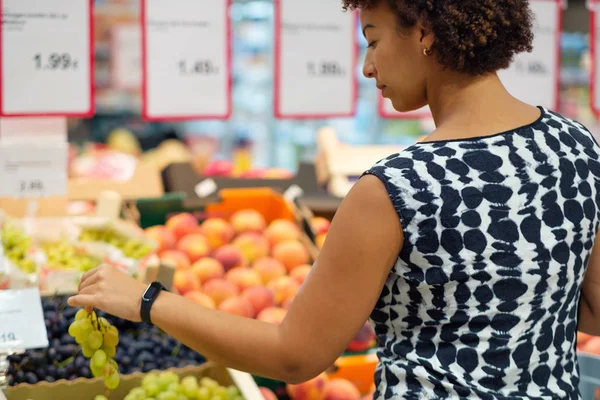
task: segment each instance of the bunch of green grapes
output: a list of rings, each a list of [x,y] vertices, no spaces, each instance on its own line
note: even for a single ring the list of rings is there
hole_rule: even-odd
[[[79,240],[86,242],[92,241],[108,243],[120,249],[126,257],[138,260],[143,258],[153,251],[153,247],[141,240],[127,237],[116,232],[112,229],[105,227],[98,228],[94,227],[87,227],[82,230]]]
[[[85,272],[97,267],[101,264],[101,260],[78,249],[71,243],[67,240],[59,240],[61,241],[50,242],[46,242],[40,245],[48,260],[48,265],[52,268],[77,270]]]
[[[32,239],[23,230],[18,227],[8,223],[6,223],[1,226],[0,233],[1,240],[5,256],[14,264],[25,273],[29,274],[37,272],[35,263],[32,259],[27,257],[27,254],[30,250],[32,246]]]
[[[69,327],[68,332],[81,347],[83,355],[90,360],[89,364],[93,377],[103,377],[106,387],[110,390],[116,389],[120,382],[120,377],[117,363],[114,358],[119,340],[118,330],[113,326],[103,317],[98,318],[94,310],[90,312],[84,309],[80,309],[76,314],[74,320]]]
[[[234,386],[224,387],[214,380],[208,377],[203,377],[198,381],[196,377],[192,376],[187,376],[180,380],[179,376],[175,373],[171,371],[165,371],[160,373],[148,373],[142,380],[141,386],[133,389],[127,395],[124,400],[186,400],[190,399],[201,400],[244,400],[238,389]]]

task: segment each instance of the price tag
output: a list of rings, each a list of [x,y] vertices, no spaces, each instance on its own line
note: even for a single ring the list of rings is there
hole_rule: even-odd
[[[499,76],[507,89],[512,95],[529,104],[542,106],[552,109],[557,109],[559,105],[560,44],[560,37],[562,22],[561,0],[531,0],[530,7],[535,16],[533,53],[522,53],[516,56],[514,61],[508,69],[499,71]],[[422,119],[431,118],[431,111],[428,106],[408,113],[400,113],[395,110],[390,100],[381,97],[379,103],[379,113],[382,118],[405,119]]]
[[[93,96],[92,83],[93,79],[92,50],[92,0],[0,0],[0,8],[2,12],[2,29],[0,29],[0,116],[61,116],[84,117],[93,115]]]
[[[0,191],[0,197],[14,197],[18,198],[58,196],[67,194],[67,157],[68,151],[66,142],[22,142],[0,141]]]
[[[232,0],[142,0],[143,96],[143,117],[148,120],[228,119],[231,112],[231,63],[230,22],[228,11]]]
[[[343,12],[338,0],[275,0],[275,116],[279,118],[323,118],[355,115],[358,89],[357,67],[359,52],[356,40],[357,24],[356,14],[352,12]]]
[[[509,92],[514,96],[523,101],[533,105],[537,105],[556,110],[559,106],[560,62],[560,37],[562,26],[562,7],[561,0],[536,0],[529,3],[535,17],[533,51],[529,53],[522,53],[516,56],[514,61],[508,69],[499,72],[499,76]]]
[[[6,290],[0,291],[0,352],[7,352],[13,350],[22,350],[48,347],[48,342],[40,295],[38,287],[29,289],[15,290]]]
[[[129,24],[116,26],[112,29],[111,38],[111,79],[114,87],[122,89],[137,89],[141,87],[142,78],[141,67],[141,43],[142,43],[140,26],[135,24]]]

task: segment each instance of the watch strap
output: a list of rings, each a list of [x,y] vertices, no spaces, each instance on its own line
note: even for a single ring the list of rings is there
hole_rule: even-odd
[[[140,313],[142,321],[149,324],[153,324],[151,320],[151,309],[155,301],[161,292],[167,289],[159,282],[155,281],[150,284],[144,293],[142,297]],[[148,292],[151,287],[155,289],[151,296],[147,296]]]

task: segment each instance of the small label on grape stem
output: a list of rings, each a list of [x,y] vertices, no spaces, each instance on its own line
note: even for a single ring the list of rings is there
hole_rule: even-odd
[[[0,291],[0,352],[48,347],[47,333],[44,319],[39,290],[35,288],[30,289],[14,290],[4,290]]]

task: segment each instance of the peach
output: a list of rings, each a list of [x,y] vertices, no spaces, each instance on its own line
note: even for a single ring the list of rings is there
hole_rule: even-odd
[[[193,263],[200,259],[209,255],[211,250],[210,245],[207,239],[203,235],[195,233],[197,234],[190,234],[182,238],[178,243],[177,248],[187,254],[191,262]]]
[[[593,336],[582,332],[577,331],[577,346],[580,347],[586,344]]]
[[[297,267],[293,269],[289,275],[290,277],[294,279],[301,285],[303,284],[306,279],[312,268],[312,266],[307,264],[306,265],[302,265]]]
[[[173,265],[177,269],[186,269],[190,267],[191,263],[188,256],[183,252],[179,250],[168,250],[161,252],[158,256],[162,263]]]
[[[324,400],[361,400],[361,395],[358,389],[350,381],[343,379],[337,378],[329,381],[326,385]]]
[[[297,281],[287,276],[281,277],[274,280],[269,283],[268,286],[275,294],[275,300],[277,304],[281,304],[287,299],[295,296],[298,291],[300,287]]]
[[[231,216],[230,221],[236,233],[253,232],[258,232],[260,233],[264,231],[266,227],[266,222],[263,216],[257,211],[253,209],[244,209],[236,212]]]
[[[176,245],[177,240],[174,233],[172,231],[161,225],[157,225],[145,229],[145,235],[149,238],[154,241],[159,245],[156,250],[158,254],[163,251],[174,249]]]
[[[287,390],[289,395],[292,400],[323,400],[326,393],[326,387],[329,381],[328,376],[324,372],[316,377],[306,382],[295,385],[287,384]]]
[[[219,310],[225,312],[236,315],[249,318],[253,318],[255,313],[254,309],[249,301],[243,298],[239,297],[232,297],[223,301],[218,307]]]
[[[196,276],[200,283],[203,284],[212,279],[223,278],[225,274],[225,270],[219,261],[213,258],[207,257],[203,257],[197,261],[191,266],[191,270]]]
[[[264,399],[265,400],[278,400],[277,396],[269,389],[264,387],[259,387],[259,391],[260,391]]]
[[[257,272],[252,269],[248,267],[239,267],[231,270],[226,273],[225,279],[237,285],[241,292],[250,287],[260,286],[262,283],[260,276]]]
[[[216,305],[214,301],[207,295],[206,294],[199,291],[190,291],[185,294],[184,297],[189,299],[193,301],[198,304],[211,309],[215,309]]]
[[[212,256],[221,263],[226,271],[230,270],[234,268],[247,265],[247,262],[244,257],[241,251],[236,247],[232,245],[224,245],[216,250]]]
[[[295,267],[309,263],[309,254],[307,250],[300,242],[291,240],[293,241],[285,241],[278,244],[273,248],[272,257],[284,264],[288,272],[291,272]]]
[[[586,353],[590,353],[596,355],[600,355],[600,337],[592,337],[587,341],[585,345],[581,346],[581,351]]]
[[[198,221],[192,214],[188,213],[179,213],[169,218],[165,224],[166,228],[167,228],[173,232],[177,240],[179,240],[188,234],[197,232],[198,228]]]
[[[317,235],[327,233],[330,227],[330,221],[325,218],[321,217],[315,217],[311,219],[311,223],[310,224],[313,231],[315,235]]]
[[[275,300],[274,293],[269,289],[265,287],[261,286],[255,286],[247,289],[242,293],[242,297],[248,300],[252,305],[254,309],[256,314],[258,314],[265,309],[271,307],[275,307]]]
[[[280,325],[283,321],[287,313],[285,309],[277,307],[269,307],[264,309],[260,312],[256,318],[261,321],[266,322],[273,324]]]
[[[191,271],[187,270],[176,270],[173,279],[173,288],[181,295],[185,295],[187,292],[200,290],[201,286],[196,277]]]
[[[203,292],[211,298],[215,303],[218,306],[224,301],[230,298],[235,297],[239,294],[239,290],[237,286],[230,282],[223,279],[214,279],[209,281],[205,284],[203,288]]]
[[[233,238],[235,234],[233,228],[226,220],[219,218],[209,218],[200,225],[200,233],[206,237],[213,249],[215,249],[229,243]]]
[[[273,258],[269,257],[263,257],[256,260],[252,266],[252,268],[258,272],[262,279],[262,283],[266,285],[271,281],[275,279],[286,275],[286,269],[284,265],[279,261]]]
[[[293,222],[288,220],[282,219],[277,219],[270,223],[265,232],[265,236],[269,242],[272,247],[279,243],[288,240],[299,240],[301,233],[299,227]]]
[[[253,263],[257,259],[269,255],[269,242],[263,235],[252,232],[248,232],[240,234],[231,244],[239,249],[244,257],[249,263]]]
[[[320,250],[323,248],[327,235],[327,233],[323,233],[318,235],[315,237],[315,243],[316,247]]]

